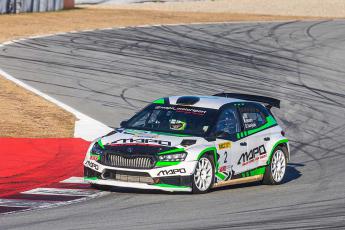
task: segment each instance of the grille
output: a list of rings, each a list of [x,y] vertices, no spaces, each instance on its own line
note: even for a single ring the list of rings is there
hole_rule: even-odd
[[[131,156],[125,157],[121,155],[113,154],[104,154],[101,158],[101,163],[108,166],[126,168],[147,169],[153,168],[155,163],[154,159],[150,157],[146,156]]]

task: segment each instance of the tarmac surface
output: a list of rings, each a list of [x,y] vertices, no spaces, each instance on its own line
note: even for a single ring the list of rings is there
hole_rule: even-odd
[[[154,99],[169,95],[190,94],[202,94],[209,95],[220,92],[243,92],[276,97],[282,100],[281,110],[273,110],[291,142],[291,159],[284,184],[277,186],[265,186],[258,183],[217,189],[207,194],[199,195],[116,189],[109,195],[86,202],[50,209],[0,216],[1,229],[51,229],[265,229],[345,229],[345,136],[344,132],[345,124],[345,20],[332,21],[294,21],[274,23],[245,23],[201,25],[165,26],[119,29],[77,33],[32,39],[5,46],[0,52],[0,68],[14,76],[92,117],[114,127]]]

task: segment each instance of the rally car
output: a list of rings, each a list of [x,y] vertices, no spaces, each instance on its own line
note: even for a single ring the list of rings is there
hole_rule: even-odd
[[[272,98],[253,95],[229,93],[223,93],[212,96],[174,96],[158,99],[154,101],[128,120],[121,122],[121,127],[93,142],[87,152],[84,162],[84,179],[95,186],[109,186],[144,189],[155,189],[167,191],[180,191],[198,193],[204,193],[215,187],[258,181],[273,185],[282,183],[290,157],[288,140],[284,132],[277,122],[271,111],[272,107],[280,108],[280,101]]]

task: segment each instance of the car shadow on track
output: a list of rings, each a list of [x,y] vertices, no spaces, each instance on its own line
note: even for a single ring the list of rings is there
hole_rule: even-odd
[[[184,192],[169,192],[157,190],[147,190],[130,188],[112,187],[105,187],[101,186],[97,188],[104,191],[107,191],[117,193],[147,194],[168,195],[166,194],[173,195],[190,194],[192,193]],[[296,168],[305,166],[304,164],[294,163],[289,163],[286,169],[286,175],[282,183],[284,184],[295,180],[302,176],[301,172]],[[209,192],[213,192],[220,191],[230,189],[236,189],[249,187],[262,185],[262,183],[260,182],[251,182],[253,183],[249,183],[234,185],[227,186],[213,189]]]
[[[302,176],[301,172],[296,168],[305,166],[304,164],[294,163],[289,163],[287,166],[286,171],[286,175],[282,182],[282,184],[288,183],[297,179]],[[213,192],[231,189],[237,189],[250,187],[254,186],[258,186],[262,185],[261,181],[256,181],[258,182],[244,183],[245,184],[231,185],[222,187],[211,190],[211,192]]]
[[[109,187],[107,188],[102,188],[103,191],[107,191],[117,193],[137,194],[146,194],[165,195],[172,195],[185,194],[183,195],[190,194],[187,192],[172,192],[157,190],[152,190],[146,189],[148,190],[142,189],[129,188],[115,187]]]
[[[282,183],[287,183],[291,181],[295,180],[302,176],[302,173],[296,168],[300,167],[304,167],[305,166],[304,164],[296,163],[289,163],[287,166],[286,171],[286,175]]]

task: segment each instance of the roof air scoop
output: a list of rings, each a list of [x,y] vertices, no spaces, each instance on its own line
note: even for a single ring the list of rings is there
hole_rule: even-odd
[[[200,99],[199,97],[193,96],[181,96],[183,97],[179,97],[177,100],[176,104],[185,105],[193,105],[197,103]]]

